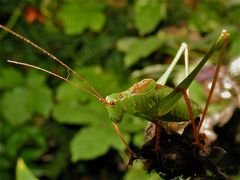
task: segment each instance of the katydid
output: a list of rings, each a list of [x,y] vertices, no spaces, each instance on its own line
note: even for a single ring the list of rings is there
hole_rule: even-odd
[[[9,63],[12,63],[30,67],[43,71],[65,81],[70,83],[78,88],[95,97],[102,103],[104,103],[109,114],[109,117],[112,121],[115,129],[130,153],[134,154],[125,141],[118,127],[118,123],[120,123],[125,112],[141,117],[158,125],[163,121],[170,122],[182,122],[191,120],[196,144],[199,145],[198,135],[200,131],[202,122],[207,111],[209,102],[211,98],[212,92],[214,89],[219,69],[222,63],[219,59],[210,94],[204,110],[203,112],[197,103],[189,99],[186,92],[193,80],[213,53],[223,45],[227,40],[229,36],[228,32],[223,29],[219,36],[209,51],[192,72],[174,89],[166,86],[165,83],[173,68],[180,58],[181,54],[186,51],[187,48],[185,43],[183,43],[175,58],[166,71],[157,81],[150,79],[145,79],[135,84],[127,90],[119,93],[114,93],[104,98],[95,90],[93,86],[72,69],[46,50],[42,48],[26,38],[2,25],[0,25],[0,28],[14,35],[50,57],[68,69],[69,72],[77,76],[81,81],[87,85],[89,89],[85,88],[81,84],[71,81],[66,76],[66,78],[45,69],[29,64],[17,61],[8,60]],[[200,116],[202,112],[202,117],[197,128],[195,126],[194,119]]]

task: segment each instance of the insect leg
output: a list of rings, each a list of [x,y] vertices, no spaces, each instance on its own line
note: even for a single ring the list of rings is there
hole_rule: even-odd
[[[118,134],[124,144],[128,151],[131,156],[135,153],[132,151],[132,150],[128,145],[123,136],[117,124],[113,122],[112,121],[113,125],[113,126],[115,130]]]
[[[179,60],[183,52],[185,51],[185,55],[186,55],[187,45],[186,43],[182,43],[180,48],[177,53],[175,57],[167,69],[162,76],[158,79],[157,83],[164,85],[166,82],[173,69]]]
[[[161,116],[162,116],[168,113],[174,106],[177,101],[182,97],[182,93],[177,90],[181,89],[186,90],[190,85],[196,76],[202,68],[207,61],[217,49],[218,49],[228,40],[230,35],[229,34],[226,30],[222,30],[221,34],[219,36],[210,49],[204,57],[195,68],[179,85],[157,105],[159,106],[158,110],[158,115]]]
[[[165,72],[159,79],[157,82],[158,83],[163,84],[161,85],[165,85],[166,82],[169,76],[176,64],[179,60],[182,54],[183,53],[184,53],[184,57],[185,73],[185,77],[187,77],[189,73],[189,64],[188,51],[188,47],[186,43],[184,41],[181,45],[181,46],[178,51],[174,59]],[[186,93],[187,91],[187,95],[189,95],[189,92],[187,88]]]
[[[156,140],[155,145],[155,150],[157,153],[160,149],[160,128],[161,130],[160,122],[153,123],[155,124],[155,135],[156,139],[155,142]]]
[[[221,50],[220,58],[219,58],[215,72],[214,78],[210,89],[206,104],[204,110],[202,114],[202,116],[197,129],[197,133],[199,134],[206,114],[208,109],[209,103],[210,105],[211,98],[213,94],[215,88],[219,73],[220,69],[221,66],[223,62],[224,52],[225,52],[224,50],[226,50],[226,46],[227,42],[225,40],[224,47],[224,48],[222,52]]]
[[[185,67],[185,76],[187,77],[189,73],[189,63],[188,50],[187,43],[186,46],[184,53]]]
[[[166,82],[169,76],[173,70],[173,69],[177,63],[180,59],[181,56],[184,52],[185,68],[185,73],[187,77],[188,75],[188,49],[187,44],[183,42],[177,53],[175,57],[163,75],[158,79],[157,83],[164,85],[165,85]],[[155,148],[156,152],[158,152],[160,148],[160,128],[161,128],[159,123],[154,123],[155,127],[155,135],[156,139]]]
[[[185,79],[189,74],[189,58],[188,51],[188,47],[186,43],[182,43],[182,45],[180,46],[184,47],[184,58],[185,74]],[[170,129],[174,129],[176,123],[174,122],[167,122],[165,123],[169,124]],[[187,88],[186,93],[188,97],[189,100],[189,88],[188,90]]]
[[[177,91],[181,92],[183,95],[184,99],[186,103],[190,118],[193,129],[193,132],[195,139],[196,144],[199,145],[199,142],[197,130],[196,128],[193,114],[192,109],[189,98],[185,89],[178,88]]]
[[[189,62],[188,49],[187,44],[184,52],[184,56],[185,68],[185,79],[188,75],[189,73]],[[189,98],[189,91],[187,88],[186,92]]]

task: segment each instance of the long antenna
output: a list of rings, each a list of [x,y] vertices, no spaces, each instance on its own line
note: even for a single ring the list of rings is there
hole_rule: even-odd
[[[76,87],[81,89],[91,95],[99,99],[102,98],[97,95],[93,93],[79,84],[79,83],[74,82],[69,80],[68,77],[66,78],[59,75],[50,71],[34,65],[18,61],[7,60],[7,62],[20,65],[33,68],[36,69],[37,69],[44,72],[56,77],[67,82],[68,82]]]
[[[56,61],[65,67],[71,72],[75,75],[93,91],[94,92],[92,92],[85,88],[81,85],[73,82],[69,80],[68,79],[54,73],[39,67],[29,64],[21,62],[14,61],[8,60],[9,63],[12,63],[21,65],[26,66],[40,70],[52,75],[68,82],[75,85],[77,87],[81,89],[87,93],[97,98],[103,103],[108,104],[106,101],[94,87],[87,81],[82,77],[75,71],[64,63],[59,59],[43,48],[34,43],[30,40],[17,33],[6,27],[0,24],[0,28],[8,32],[18,38],[24,41],[29,44],[43,53],[47,55],[52,59]]]

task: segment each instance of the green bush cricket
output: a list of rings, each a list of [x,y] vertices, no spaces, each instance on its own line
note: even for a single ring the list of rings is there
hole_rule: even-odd
[[[213,53],[227,42],[229,35],[227,31],[222,29],[222,31],[209,51],[192,72],[174,89],[164,85],[178,60],[180,59],[181,54],[187,50],[187,46],[183,43],[176,56],[164,74],[156,81],[152,79],[145,79],[135,84],[127,90],[119,93],[114,93],[104,98],[95,90],[93,86],[72,69],[46,50],[42,48],[26,38],[0,24],[0,28],[10,33],[34,47],[58,62],[79,78],[84,83],[89,87],[89,89],[85,88],[81,84],[71,81],[66,76],[66,78],[45,69],[29,64],[21,62],[8,60],[9,63],[12,63],[30,67],[43,71],[65,81],[70,83],[74,86],[97,98],[101,103],[105,104],[107,110],[109,114],[109,117],[112,121],[115,129],[130,153],[133,154],[133,152],[125,141],[118,127],[118,123],[120,123],[124,112],[127,112],[143,118],[154,123],[158,127],[162,121],[171,122],[183,122],[191,120],[194,135],[196,143],[200,147],[198,136],[207,111],[210,100],[217,80],[219,69],[222,63],[220,58],[218,62],[214,78],[207,102],[204,110],[202,111],[197,103],[189,99],[186,92],[193,80]],[[194,119],[199,116],[202,114],[198,127],[195,126]],[[155,133],[159,133],[157,128]],[[158,139],[156,142],[158,148]]]

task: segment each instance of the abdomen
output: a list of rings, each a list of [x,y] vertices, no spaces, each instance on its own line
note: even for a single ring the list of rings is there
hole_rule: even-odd
[[[173,89],[166,86],[162,86],[158,89],[157,90],[158,98],[158,102],[155,106],[148,114],[148,120],[153,121],[160,121],[158,120],[164,121],[177,122],[188,121],[191,119],[189,113],[186,103],[183,97],[180,98],[179,101],[177,101],[171,110],[166,114],[162,116],[158,116],[158,112],[159,106],[158,108],[158,103],[162,101]],[[191,105],[194,118],[199,117],[199,116],[202,111],[200,107],[197,103],[192,100],[190,100]]]

